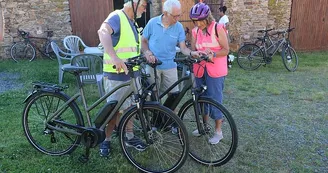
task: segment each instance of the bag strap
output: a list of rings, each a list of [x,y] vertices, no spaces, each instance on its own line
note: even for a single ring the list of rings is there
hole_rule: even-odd
[[[217,26],[217,21],[215,24],[215,34],[218,39],[219,37],[218,38]]]

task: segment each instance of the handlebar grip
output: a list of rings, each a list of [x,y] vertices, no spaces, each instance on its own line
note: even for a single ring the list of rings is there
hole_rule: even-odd
[[[181,62],[186,60],[186,58],[176,58],[175,57],[174,62]]]

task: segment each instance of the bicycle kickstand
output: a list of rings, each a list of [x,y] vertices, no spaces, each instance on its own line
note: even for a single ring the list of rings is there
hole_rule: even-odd
[[[87,163],[89,160],[90,151],[91,145],[91,139],[92,138],[88,137],[90,139],[86,140],[88,141],[86,145],[86,147],[85,154],[82,154],[79,158],[78,160],[83,163]]]

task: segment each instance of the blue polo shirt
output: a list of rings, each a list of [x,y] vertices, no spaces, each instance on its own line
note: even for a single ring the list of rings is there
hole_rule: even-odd
[[[164,28],[164,26],[162,22],[162,15],[155,17],[150,20],[145,27],[143,31],[143,35],[147,40],[148,38],[149,49],[151,50],[155,57],[156,57],[163,62],[162,65],[156,67],[162,70],[169,69],[177,67],[177,64],[172,60],[175,58],[176,52],[176,44],[186,40],[184,29],[183,26],[180,22],[178,22],[172,25],[167,28]]]

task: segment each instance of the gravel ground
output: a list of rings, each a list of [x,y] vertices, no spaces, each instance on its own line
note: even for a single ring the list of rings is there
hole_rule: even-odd
[[[20,75],[16,73],[0,72],[0,93],[7,92],[5,91],[11,90],[18,89],[23,87],[23,84],[19,83],[18,78],[19,80]]]

